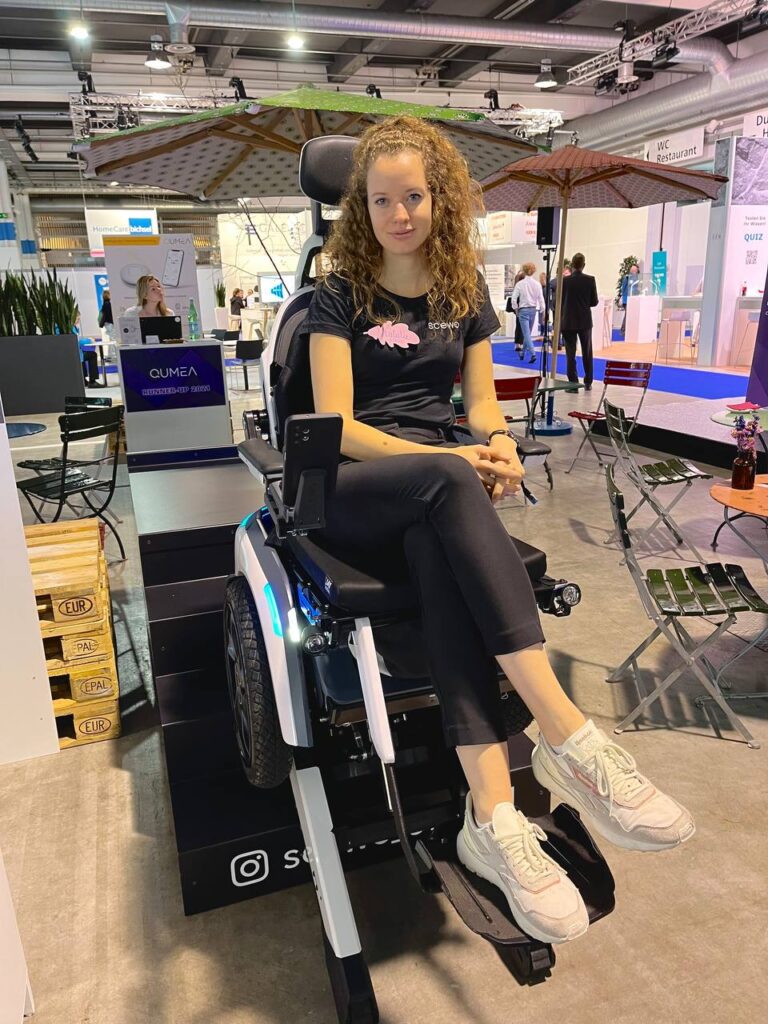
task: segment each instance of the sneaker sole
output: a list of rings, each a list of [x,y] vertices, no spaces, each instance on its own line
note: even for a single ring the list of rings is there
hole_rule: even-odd
[[[526,920],[521,909],[514,905],[506,889],[506,885],[497,872],[484,861],[475,855],[469,848],[464,840],[463,834],[460,832],[457,838],[457,852],[459,860],[466,868],[497,887],[505,897],[508,903],[511,915],[519,928],[532,938],[548,944],[560,944],[570,941],[579,937],[587,931],[588,923],[578,933],[564,937],[551,935]]]
[[[604,820],[596,816],[589,805],[582,802],[577,794],[572,793],[560,784],[558,779],[552,775],[544,759],[536,756],[535,750],[531,761],[535,779],[562,802],[577,811],[589,827],[601,836],[620,848],[644,852],[659,852],[675,848],[692,838],[696,830],[694,823],[689,833],[676,841],[668,843],[655,842],[634,839],[617,824],[614,829]]]

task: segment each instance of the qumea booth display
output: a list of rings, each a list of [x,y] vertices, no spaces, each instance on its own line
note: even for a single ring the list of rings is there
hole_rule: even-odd
[[[312,541],[312,530],[324,525],[324,503],[334,489],[341,437],[341,417],[312,415],[307,338],[300,330],[314,290],[308,283],[311,261],[321,248],[327,224],[322,219],[321,204],[337,205],[356,140],[333,136],[310,141],[301,152],[300,186],[312,201],[316,236],[304,249],[298,289],[281,307],[263,361],[267,414],[248,418],[251,437],[238,447],[241,460],[266,488],[266,505],[245,518],[235,537],[236,572],[227,585],[224,619],[227,672],[240,758],[250,783],[276,795],[289,779],[322,919],[324,952],[340,1020],[346,1024],[378,1021],[376,1001],[360,942],[341,864],[359,847],[398,844],[414,880],[426,894],[443,891],[468,926],[494,944],[509,970],[526,981],[543,980],[554,965],[552,946],[532,939],[518,928],[500,891],[464,869],[456,857],[455,836],[465,804],[458,764],[444,743],[436,697],[419,647],[418,600],[410,582],[384,566],[364,572]],[[550,815],[549,802],[530,775],[530,743],[521,733],[532,717],[513,691],[504,700],[517,803],[547,830],[549,850],[580,888],[592,922],[611,912],[614,905],[612,874],[576,814],[562,804]],[[516,540],[541,610],[566,616],[580,597],[577,585],[547,576],[545,554]],[[269,853],[252,850],[249,868],[256,882],[268,872]],[[382,672],[381,654],[389,665],[408,654],[410,671]]]
[[[204,341],[165,345],[132,345],[118,347],[121,393],[124,406],[127,447],[130,454],[221,448],[232,444],[232,432],[221,342]]]

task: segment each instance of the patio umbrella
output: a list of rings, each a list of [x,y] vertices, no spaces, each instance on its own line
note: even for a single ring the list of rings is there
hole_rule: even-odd
[[[619,208],[630,209],[683,200],[715,199],[727,178],[720,175],[587,149],[572,144],[549,153],[522,159],[491,176],[483,182],[485,208],[491,211],[512,210],[529,212],[543,207],[562,207],[561,237],[557,273],[557,288],[553,339],[559,339],[560,329],[563,273],[568,210],[572,208]]]
[[[480,181],[519,155],[537,152],[535,146],[513,136],[480,114],[462,110],[399,102],[361,95],[305,87],[263,99],[246,101],[97,138],[74,146],[72,150],[86,162],[86,176],[105,178],[122,183],[150,185],[213,200],[229,200],[244,197],[294,195],[297,187],[299,154],[304,143],[313,137],[334,134],[355,135],[384,117],[406,114],[439,122],[467,160],[473,176]]]

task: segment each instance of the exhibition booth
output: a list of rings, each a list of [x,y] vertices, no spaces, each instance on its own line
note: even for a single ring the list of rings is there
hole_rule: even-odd
[[[309,177],[312,208],[218,215],[221,265],[198,267],[192,234],[159,232],[155,211],[142,208],[89,221],[91,250],[105,265],[61,274],[78,303],[80,337],[92,335],[103,368],[103,395],[84,388],[75,337],[36,372],[49,390],[59,376],[60,405],[37,409],[34,378],[15,415],[64,413],[40,425],[64,441],[63,452],[34,465],[27,451],[14,469],[0,400],[0,501],[11,528],[0,545],[14,548],[13,593],[0,596],[0,637],[18,629],[19,666],[36,682],[22,696],[5,669],[0,670],[0,697],[13,693],[13,714],[0,723],[0,764],[118,736],[117,681],[105,551],[121,515],[131,518],[132,587],[141,597],[149,679],[162,740],[158,786],[169,795],[167,839],[184,915],[200,914],[308,882],[317,890],[324,956],[339,1022],[374,1022],[378,1011],[347,887],[346,872],[401,856],[424,896],[442,892],[472,933],[492,943],[501,962],[522,985],[546,980],[555,967],[554,942],[524,930],[487,876],[473,875],[455,851],[456,824],[464,809],[457,762],[440,726],[439,698],[420,653],[425,641],[411,582],[377,556],[364,565],[320,539],[341,456],[341,416],[312,416],[308,356],[298,329],[311,301],[305,282],[330,230],[322,202],[334,188]],[[478,224],[486,250],[485,279],[501,328],[491,340],[495,378],[538,378],[511,416],[529,486],[500,512],[520,529],[521,539],[509,532],[536,602],[554,636],[585,595],[592,604],[570,667],[602,667],[606,652],[595,649],[595,621],[617,636],[630,631],[621,617],[633,586],[656,629],[608,678],[615,685],[661,633],[703,686],[696,708],[716,706],[750,749],[761,745],[726,701],[702,643],[677,624],[684,616],[722,615],[713,638],[744,614],[763,620],[768,607],[733,554],[720,575],[689,568],[643,570],[637,554],[655,528],[683,542],[671,512],[679,496],[734,464],[733,430],[739,413],[768,408],[768,140],[736,137],[716,141],[713,167],[729,179],[716,200],[621,210],[570,210],[565,256],[582,252],[598,289],[592,329],[596,392],[610,361],[620,361],[623,408],[604,407],[563,380],[564,356],[536,348],[541,367],[522,366],[514,345],[515,317],[507,308],[521,265],[532,262],[554,281],[558,238],[542,243],[536,212],[493,211]],[[615,907],[613,874],[588,828],[587,814],[556,806],[531,766],[533,743],[525,733],[533,717],[501,672],[507,747],[516,803],[549,835],[547,851],[575,877],[589,925],[610,917]],[[50,536],[23,529],[16,499],[29,479],[22,471],[60,474],[60,513],[70,485],[117,495],[118,512],[104,505],[93,537],[66,535],[66,514]],[[743,537],[733,522],[743,515],[767,523],[765,457],[754,436],[736,455],[753,486],[708,491],[731,545]],[[592,476],[569,475],[583,451],[574,437],[542,445],[556,396],[561,412],[581,422]],[[0,859],[0,924],[14,939],[13,983],[17,999],[33,1004]],[[141,316],[136,287],[149,277],[162,284],[165,314]],[[24,552],[79,576],[29,584]],[[617,728],[643,714],[681,674],[662,663],[664,679]],[[762,623],[726,665],[763,656],[767,633]],[[585,502],[599,527],[577,521],[578,558],[559,541]],[[644,477],[628,443],[665,454]],[[765,547],[746,541],[749,574],[768,569]],[[638,493],[638,505],[626,507],[610,466]],[[97,320],[108,287],[114,323],[102,336]],[[467,606],[458,601],[440,628],[459,631]],[[110,708],[92,703],[104,679],[112,681]],[[673,483],[682,489],[666,506],[655,491]],[[685,521],[701,545],[703,532],[696,510]],[[535,402],[548,394],[546,422],[535,421]],[[554,479],[549,462],[566,457],[571,467]],[[554,501],[533,474],[543,461]],[[461,383],[457,376],[452,408],[461,416]],[[549,308],[533,333],[551,332]],[[619,570],[622,578],[609,593],[604,580]],[[670,399],[643,403],[650,388]],[[627,523],[643,505],[648,521]],[[235,289],[251,294],[230,309]],[[419,557],[433,540],[427,525]],[[86,644],[79,660],[67,645]],[[259,381],[249,390],[249,363]]]

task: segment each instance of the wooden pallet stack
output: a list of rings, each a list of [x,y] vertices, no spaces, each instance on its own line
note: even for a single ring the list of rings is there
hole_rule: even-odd
[[[25,527],[25,532],[60,744],[64,748],[116,737],[120,734],[119,692],[112,633],[108,580],[103,549],[103,529],[95,518]]]

